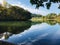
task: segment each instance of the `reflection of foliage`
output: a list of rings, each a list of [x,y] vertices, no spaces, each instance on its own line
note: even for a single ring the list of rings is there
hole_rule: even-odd
[[[26,20],[25,22],[14,22],[14,24],[11,24],[7,22],[3,24],[2,22],[2,25],[0,25],[0,33],[9,32],[14,34],[19,33],[27,29],[31,26],[31,22],[29,21],[28,23]],[[5,25],[6,23],[7,25]],[[13,22],[10,22],[13,23]],[[1,24],[1,23],[0,23]]]
[[[32,22],[32,25],[44,23],[41,21],[37,21],[39,22]]]
[[[26,10],[24,10],[24,9],[17,6],[12,6],[8,8],[2,7],[0,4],[0,20],[27,20],[31,18],[31,13]]]
[[[49,9],[53,1],[53,3],[60,3],[60,0],[30,0],[30,2],[32,5],[36,5],[36,8],[39,8],[40,6],[44,7],[46,4],[47,9]],[[60,4],[58,8],[60,9]],[[44,3],[45,2],[47,3]]]
[[[44,21],[36,22],[32,22],[32,25],[44,23],[46,23],[50,25],[54,25],[58,22],[54,20],[46,20],[43,22]]]
[[[0,38],[2,38],[4,35],[5,39],[9,38],[9,36],[11,36],[12,34],[17,34],[24,31],[24,30],[27,30],[28,28],[30,28],[31,25],[31,21],[23,21],[23,22],[14,22],[14,24],[10,24],[10,23],[13,23],[13,22],[11,22],[9,23],[9,22],[6,22],[4,24],[2,23],[2,25],[0,25],[0,36],[2,36]],[[5,25],[6,23],[7,25]],[[0,24],[1,24],[1,23]],[[5,33],[5,34],[4,34]]]
[[[50,20],[46,21],[47,24],[54,25],[57,23],[55,20]]]

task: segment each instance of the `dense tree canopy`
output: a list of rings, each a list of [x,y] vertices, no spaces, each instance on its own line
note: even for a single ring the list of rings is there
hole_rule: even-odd
[[[51,4],[54,3],[60,3],[60,1],[60,0],[30,0],[30,2],[32,5],[36,5],[36,8],[39,8],[40,6],[44,7],[45,6],[48,8],[46,9],[50,9]],[[60,9],[60,4],[59,4],[58,8]]]
[[[24,9],[17,6],[12,6],[8,8],[4,7],[3,8],[0,4],[0,20],[6,20],[4,21],[11,20],[27,20],[31,18],[31,13],[29,11],[25,10]]]

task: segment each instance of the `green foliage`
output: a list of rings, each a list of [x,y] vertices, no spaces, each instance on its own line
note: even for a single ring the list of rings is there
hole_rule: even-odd
[[[4,21],[13,20],[27,20],[31,18],[31,13],[17,6],[12,6],[8,8],[2,7],[0,4],[0,20],[6,20]]]
[[[50,9],[51,4],[54,3],[60,3],[60,0],[30,0],[30,2],[32,5],[36,5],[36,8],[39,8],[40,6],[44,7],[45,6],[48,8],[46,9]],[[60,5],[58,7],[60,10]]]
[[[53,19],[57,17],[57,14],[53,13],[51,13],[46,16],[48,19]]]

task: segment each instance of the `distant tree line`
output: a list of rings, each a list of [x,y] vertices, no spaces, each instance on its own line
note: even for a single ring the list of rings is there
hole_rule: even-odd
[[[57,18],[58,16],[60,19],[60,14],[53,13],[49,13],[51,14],[48,14],[45,16],[37,14],[32,14],[32,19],[33,17],[42,18],[53,19]]]
[[[42,17],[42,15],[38,14],[31,14],[32,17]]]
[[[47,19],[55,19],[59,17],[60,19],[60,14],[52,13],[49,14],[45,16]]]
[[[0,21],[10,21],[14,20],[17,21],[23,20],[27,20],[31,19],[31,13],[28,11],[23,9],[23,8],[16,6],[12,6],[8,8],[4,7],[0,5]]]

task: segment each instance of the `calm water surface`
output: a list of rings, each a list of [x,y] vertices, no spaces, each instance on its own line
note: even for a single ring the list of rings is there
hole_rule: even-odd
[[[18,28],[18,27],[15,27],[13,26],[13,28],[10,29],[10,30],[16,28],[16,30],[13,31],[7,31],[7,32],[6,31],[3,33],[4,36],[3,37],[1,32],[1,36],[0,36],[1,37],[0,40],[6,41],[17,45],[60,45],[60,25],[57,23],[53,25],[47,24],[47,23],[36,23],[37,24],[29,23],[30,25],[27,24],[26,26],[20,27]],[[25,29],[22,28],[25,27]],[[21,31],[22,29],[23,31]],[[6,27],[5,27],[6,28]],[[26,28],[27,27],[27,28]],[[0,28],[1,29],[1,28]],[[9,28],[8,28],[9,29]],[[19,30],[20,30],[20,31]],[[2,32],[2,31],[1,31]],[[9,33],[8,33],[9,32]]]

